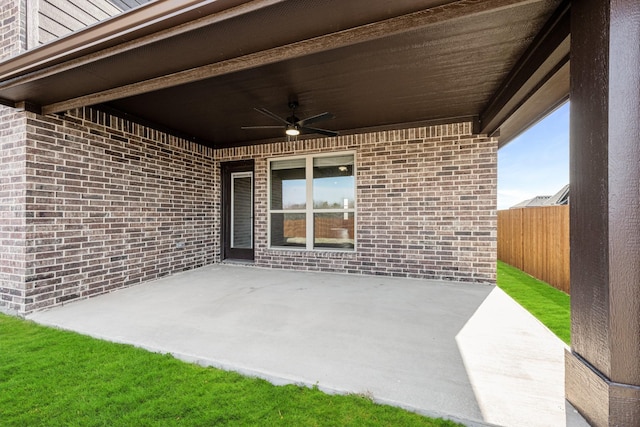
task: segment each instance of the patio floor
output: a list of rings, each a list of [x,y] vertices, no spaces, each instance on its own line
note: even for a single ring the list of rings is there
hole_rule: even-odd
[[[157,352],[170,353],[182,359],[264,378],[276,384],[293,383],[315,385],[328,392],[367,394],[377,401],[407,408],[428,415],[442,416],[470,425],[533,426],[589,426],[564,399],[564,344],[498,288],[492,286],[382,277],[286,271],[220,264],[206,267],[30,315],[30,320],[117,342],[128,343]]]

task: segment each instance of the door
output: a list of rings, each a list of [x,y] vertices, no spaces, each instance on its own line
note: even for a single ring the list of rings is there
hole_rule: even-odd
[[[222,170],[223,192],[222,198],[223,206],[223,259],[236,260],[254,260],[254,194],[253,161],[244,161],[242,162],[232,162],[223,164]]]

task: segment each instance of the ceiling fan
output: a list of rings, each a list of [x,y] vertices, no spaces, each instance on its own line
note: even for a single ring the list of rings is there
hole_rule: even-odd
[[[300,119],[295,116],[295,109],[300,105],[295,101],[291,101],[288,105],[291,110],[291,115],[285,119],[273,113],[265,108],[253,108],[257,111],[281,123],[279,126],[244,126],[241,128],[246,130],[253,129],[284,129],[286,135],[291,136],[296,136],[302,133],[307,134],[319,134],[332,137],[337,136],[338,132],[308,126],[317,122],[334,118],[333,114],[326,112],[304,119]]]

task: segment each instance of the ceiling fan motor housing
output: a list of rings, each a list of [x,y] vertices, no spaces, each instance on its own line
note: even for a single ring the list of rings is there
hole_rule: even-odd
[[[330,119],[334,117],[331,113],[326,112],[304,119],[299,119],[295,114],[295,110],[299,105],[297,101],[290,101],[288,105],[291,110],[291,115],[285,119],[273,113],[265,108],[255,108],[255,110],[279,122],[284,124],[285,135],[296,136],[302,133],[314,133],[332,137],[337,136],[338,132],[308,126],[311,124],[324,120]],[[242,129],[267,129],[278,128],[278,126],[247,126]]]

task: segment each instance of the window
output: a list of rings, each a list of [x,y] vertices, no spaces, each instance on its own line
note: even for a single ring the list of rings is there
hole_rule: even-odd
[[[270,247],[287,247],[307,249],[332,249],[353,250],[355,246],[355,187],[354,154],[342,154],[320,155],[270,160],[270,198],[269,202],[270,218]]]

